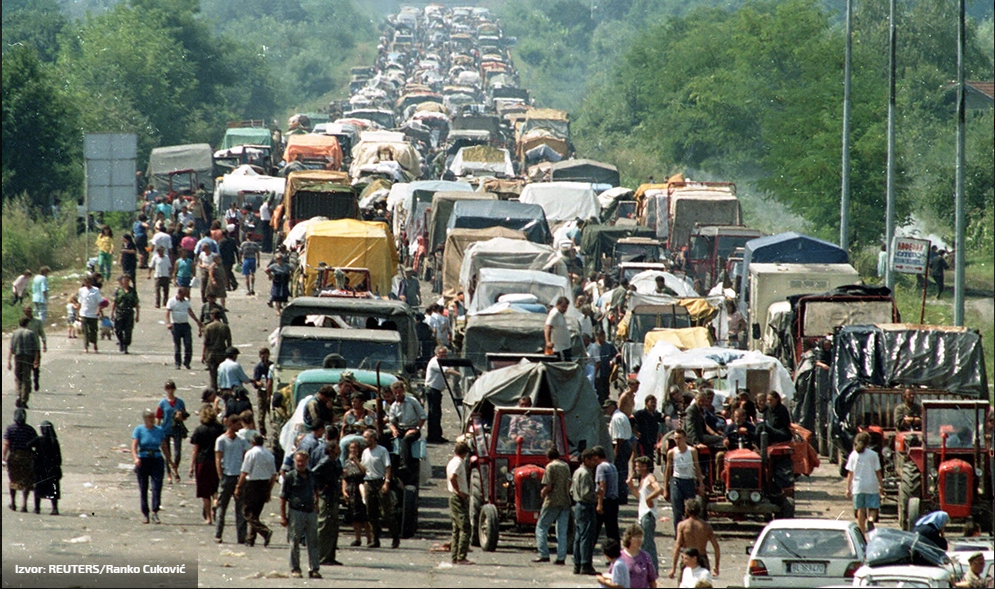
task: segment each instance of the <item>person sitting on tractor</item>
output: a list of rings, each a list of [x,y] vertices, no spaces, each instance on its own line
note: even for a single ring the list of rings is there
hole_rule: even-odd
[[[788,442],[792,439],[790,414],[781,401],[780,395],[775,391],[771,391],[767,396],[767,408],[764,412],[764,422],[757,429],[758,436],[763,431],[768,432],[768,442],[772,444]]]
[[[898,431],[917,431],[921,428],[922,420],[922,409],[921,405],[915,402],[915,396],[913,392],[910,388],[906,388],[902,395],[903,403],[897,406],[894,411],[894,422],[895,426]]]
[[[685,413],[685,428],[687,432],[688,444],[694,446],[701,444],[708,446],[711,450],[716,451],[722,449],[723,438],[707,425],[705,417],[705,407],[708,402],[708,394],[706,390],[700,390],[695,397],[695,402],[688,407]]]
[[[388,413],[390,429],[394,439],[400,440],[401,452],[400,450],[401,468],[410,476],[414,471],[414,463],[412,459],[412,446],[421,436],[421,429],[427,420],[427,414],[419,401],[412,396],[406,395],[406,388],[403,381],[397,381],[390,386],[394,394],[394,401],[391,405]]]
[[[733,411],[734,421],[726,427],[723,442],[724,449],[715,455],[716,480],[723,469],[725,451],[738,449],[741,447],[744,449],[752,449],[754,446],[755,426],[747,420],[745,408],[738,407]]]

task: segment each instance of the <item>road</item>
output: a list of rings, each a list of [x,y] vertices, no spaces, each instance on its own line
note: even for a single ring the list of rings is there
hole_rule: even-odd
[[[2,510],[4,585],[24,580],[7,574],[11,564],[161,564],[195,561],[199,586],[338,585],[432,587],[596,586],[591,578],[572,576],[571,566],[533,565],[534,541],[528,533],[504,533],[494,554],[474,549],[470,556],[477,566],[452,568],[448,555],[429,551],[448,538],[450,529],[444,475],[450,447],[429,446],[434,481],[423,491],[418,537],[403,541],[399,550],[348,548],[351,537],[343,530],[338,558],[347,566],[322,569],[325,581],[290,580],[286,537],[279,531],[268,548],[213,543],[213,530],[202,523],[192,481],[166,486],[163,493],[162,525],[142,525],[138,507],[137,488],[130,457],[130,435],[145,408],[155,408],[165,379],[174,379],[189,408],[196,408],[209,374],[197,365],[201,344],[195,339],[194,371],[173,368],[171,338],[165,327],[165,312],[153,308],[152,282],[138,279],[143,306],[130,355],[120,355],[114,342],[102,341],[100,354],[83,354],[81,339],[67,340],[62,324],[48,327],[49,351],[43,358],[41,390],[31,396],[28,422],[36,427],[43,419],[55,423],[64,456],[61,516],[38,515]],[[265,305],[264,276],[257,297],[247,297],[242,288],[227,299],[235,344],[242,352],[241,361],[248,372],[256,359],[256,352],[277,324],[276,313]],[[848,506],[834,465],[825,465],[798,484],[797,517],[847,517]],[[723,552],[721,572],[715,586],[741,585],[747,559],[745,550],[762,529],[762,522],[715,522]],[[667,507],[658,528],[657,542],[663,572],[669,571],[672,531]],[[12,373],[4,371],[2,391],[3,424],[11,424],[16,394]],[[444,401],[444,430],[451,440],[458,434],[457,418],[450,402]],[[278,503],[271,502],[262,516],[273,528],[279,528]],[[636,522],[634,501],[620,515],[623,524]],[[7,357],[9,334],[3,340],[3,357]],[[677,586],[677,582],[664,579],[660,586]],[[190,464],[187,444],[184,464]]]

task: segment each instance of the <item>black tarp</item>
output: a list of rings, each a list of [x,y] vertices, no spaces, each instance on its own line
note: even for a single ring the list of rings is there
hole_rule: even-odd
[[[882,527],[878,527],[869,533],[869,539],[865,549],[865,565],[872,567],[895,565],[914,565],[943,567],[949,565],[949,559],[943,551],[933,544],[916,533],[897,530]]]
[[[831,417],[833,436],[839,438],[845,448],[851,447],[853,426],[849,421],[851,408],[863,389],[868,387],[895,388],[910,386],[945,391],[968,398],[988,399],[988,384],[981,338],[977,330],[960,328],[924,327],[901,324],[845,326],[835,335],[831,371],[832,403]]]
[[[608,184],[614,187],[620,185],[620,177],[618,169],[610,164],[584,159],[572,159],[553,163],[550,169],[550,177],[552,181],[569,181],[588,182],[598,184]]]
[[[601,271],[601,266],[595,266],[596,262],[600,262],[602,255],[611,255],[618,240],[631,237],[637,237],[655,239],[655,231],[650,227],[635,225],[598,225],[588,224],[583,228],[580,249],[585,261],[585,272]]]
[[[538,205],[507,201],[481,200],[470,200],[466,201],[457,201],[447,223],[447,231],[458,228],[471,229],[484,229],[498,226],[524,232],[530,242],[549,245],[552,239],[543,209]]]

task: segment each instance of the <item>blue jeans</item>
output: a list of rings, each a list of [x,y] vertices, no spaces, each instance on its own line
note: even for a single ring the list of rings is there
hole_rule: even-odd
[[[549,507],[543,506],[536,527],[536,541],[539,558],[549,558],[548,536],[550,527],[555,521],[556,527],[556,535],[557,561],[564,561],[567,553],[567,535],[570,511],[569,507]]]
[[[655,539],[656,518],[652,512],[648,512],[639,519],[639,524],[642,529],[644,538],[642,546],[642,550],[646,552],[649,556],[658,575],[659,573],[659,562]]]
[[[673,512],[673,523],[676,537],[676,530],[678,525],[684,518],[684,504],[686,500],[693,498],[697,496],[697,481],[693,479],[684,479],[673,477],[670,482],[670,492],[671,504]]]
[[[574,505],[575,533],[573,552],[574,569],[592,566],[592,559],[594,544],[593,532],[596,515],[596,505],[592,503],[578,503]]]
[[[150,480],[152,496],[151,501],[151,512],[158,513],[160,506],[161,494],[165,465],[162,455],[154,457],[140,458],[140,464],[135,470],[137,476],[140,492],[140,504],[142,514],[147,518],[150,512],[149,501],[148,497]]]

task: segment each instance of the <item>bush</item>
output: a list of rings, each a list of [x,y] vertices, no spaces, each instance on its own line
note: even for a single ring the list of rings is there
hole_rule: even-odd
[[[23,196],[3,202],[2,213],[2,274],[5,281],[29,268],[36,272],[40,266],[48,265],[54,270],[82,265],[84,241],[75,234],[75,207],[64,207],[58,217],[43,216],[30,206],[27,197]]]

